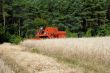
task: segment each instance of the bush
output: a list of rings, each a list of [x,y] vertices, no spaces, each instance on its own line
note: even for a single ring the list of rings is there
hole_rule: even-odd
[[[9,38],[9,42],[16,44],[17,44],[24,39],[22,38],[21,37],[16,35],[12,35],[10,39]]]
[[[105,24],[107,25],[100,26],[98,32],[98,34],[96,35],[101,36],[109,36],[110,34],[110,24]]]
[[[67,37],[77,37],[77,33],[67,32]]]
[[[89,28],[86,33],[86,37],[88,37],[92,36],[92,31],[94,31],[90,28]]]

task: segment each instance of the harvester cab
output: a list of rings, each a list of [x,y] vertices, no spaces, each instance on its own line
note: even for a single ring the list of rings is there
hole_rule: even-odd
[[[38,31],[37,32],[37,33],[42,34],[44,34],[45,27],[40,27]]]

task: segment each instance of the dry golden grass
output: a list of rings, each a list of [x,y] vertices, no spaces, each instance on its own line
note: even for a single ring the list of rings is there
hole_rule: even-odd
[[[2,59],[0,59],[0,73],[15,73],[9,68],[10,67],[6,65]]]
[[[67,39],[25,40],[25,41],[21,42],[21,44],[20,45],[13,45],[7,43],[0,45],[0,73],[110,73],[110,37],[96,37],[96,38],[67,38]],[[59,64],[56,60],[58,60],[59,62],[63,62],[62,64]],[[70,66],[73,67],[73,68],[71,68],[65,65],[66,64]],[[51,58],[51,57],[55,57],[57,59]],[[44,54],[44,55],[40,55],[39,53]],[[37,52],[37,53],[31,53],[33,51],[33,52]],[[47,55],[47,56],[44,56],[44,55]],[[47,57],[47,56],[50,56],[50,57]],[[76,68],[74,68],[75,66]],[[31,51],[31,52],[28,51]],[[79,71],[80,68],[80,71]]]
[[[81,58],[92,59],[101,61],[108,64],[109,62],[110,64],[110,37],[104,37],[100,38],[96,37],[98,38],[84,38],[76,39],[78,38],[74,39],[76,38],[62,39],[55,39],[39,40],[35,41],[37,40],[27,40],[23,42],[22,41],[22,45],[26,46],[27,47],[33,48],[37,48],[38,50],[47,52],[48,53],[56,54],[60,54],[64,56],[72,58],[72,57],[75,58],[73,57]]]
[[[55,57],[55,55],[61,59],[62,58],[67,61],[71,62],[73,60],[78,66],[80,62],[82,64],[79,66],[85,67],[85,69],[88,68],[89,70],[93,70],[92,69],[96,72],[89,72],[92,73],[110,73],[110,37],[97,37],[93,38],[75,38],[59,39],[54,39],[38,40],[26,40],[21,43],[21,45],[26,46],[24,47],[28,47],[29,48],[25,50],[32,50],[34,47],[34,51],[35,51],[45,54],[50,55],[54,55]]]
[[[28,52],[22,51],[26,48],[20,46],[8,44],[2,44],[4,45],[0,45],[0,54],[2,58],[6,63],[7,64],[11,67],[11,69],[15,71],[15,73],[79,73],[79,72],[64,65],[62,65],[58,63],[57,62],[55,59],[45,56],[41,55]],[[1,63],[0,65],[2,65]]]

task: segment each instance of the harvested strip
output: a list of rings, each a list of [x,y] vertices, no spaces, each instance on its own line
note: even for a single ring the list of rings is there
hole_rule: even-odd
[[[14,52],[10,51],[12,52],[9,51],[4,53],[4,54],[8,54],[6,56],[12,59],[18,64],[26,69],[31,73],[36,73],[41,72],[45,73],[43,72],[48,73],[50,72],[51,73],[72,73],[70,72],[74,73],[74,70],[69,69],[62,66],[55,61],[55,60],[48,57],[36,54],[34,54],[26,52]]]
[[[13,45],[8,46],[10,47],[10,48],[4,47],[6,48],[2,47],[5,45],[1,45],[0,48],[3,48],[1,49],[0,50],[0,54],[2,54],[5,59],[9,58],[11,63],[12,60],[12,62],[18,64],[16,65],[20,67],[16,67],[18,68],[21,67],[21,71],[23,68],[23,70],[27,70],[27,72],[32,73],[80,73],[76,71],[75,70],[68,67],[62,65],[56,62],[56,60],[52,58],[45,56],[41,55],[28,52],[23,52],[19,50],[15,50],[18,48],[17,46],[12,49],[10,49]],[[16,72],[19,73],[27,73],[25,72]]]
[[[15,45],[8,43],[3,43],[5,44],[1,44],[0,47],[0,51],[4,50],[8,51],[9,50],[18,51],[22,51],[27,48],[24,47],[19,45]]]
[[[5,65],[4,61],[0,58],[0,73],[15,73],[8,67],[10,66]]]
[[[6,65],[8,65],[8,67],[9,67],[16,73],[29,73],[25,68],[21,66],[12,59],[9,57],[5,55],[2,55],[2,58]]]

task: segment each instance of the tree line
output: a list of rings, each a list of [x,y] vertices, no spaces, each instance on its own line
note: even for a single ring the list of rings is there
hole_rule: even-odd
[[[82,36],[88,36],[86,37],[95,36],[109,36],[110,34],[110,4],[109,0],[44,0],[46,1],[42,0],[0,0],[0,41],[11,41],[15,38],[30,38],[34,37],[36,30],[41,26],[48,26],[57,27],[61,30],[62,30],[66,31],[68,36],[71,37],[77,37],[77,33],[81,33]]]

